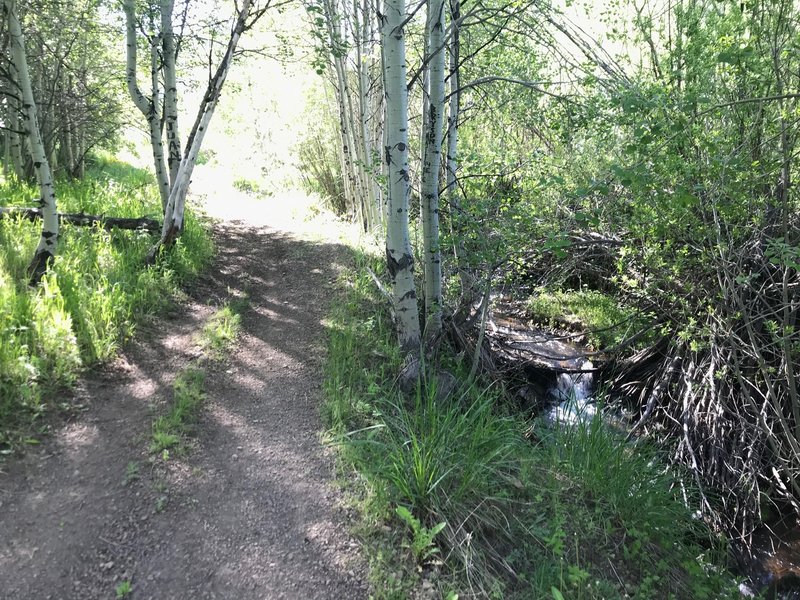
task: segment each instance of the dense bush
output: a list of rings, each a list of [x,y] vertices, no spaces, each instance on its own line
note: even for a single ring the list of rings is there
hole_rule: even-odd
[[[180,284],[195,275],[211,256],[214,247],[202,224],[190,213],[182,239],[156,268],[144,268],[144,257],[154,240],[145,232],[62,225],[57,256],[38,288],[28,287],[25,270],[39,237],[40,224],[13,218],[0,219],[0,447],[6,448],[35,432],[37,420],[59,396],[59,390],[72,385],[82,368],[111,358],[142,316],[156,312],[170,302]],[[125,217],[160,216],[160,202],[150,174],[112,160],[97,159],[84,180],[57,183],[59,211]],[[6,178],[0,185],[4,205],[30,206],[36,194],[34,189]]]

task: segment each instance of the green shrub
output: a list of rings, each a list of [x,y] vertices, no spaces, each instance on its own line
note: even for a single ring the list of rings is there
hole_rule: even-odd
[[[340,290],[327,322],[329,341],[323,414],[343,468],[363,510],[363,532],[380,598],[413,597],[420,582],[419,567],[441,562],[435,584],[443,598],[454,589],[475,597],[600,599],[627,598],[736,598],[733,580],[725,571],[722,549],[690,508],[698,504],[692,480],[666,468],[657,451],[642,444],[627,444],[598,418],[590,423],[553,430],[512,415],[499,389],[479,382],[450,400],[438,399],[435,385],[421,386],[410,399],[400,395],[395,381],[402,364],[392,328],[365,265],[382,274],[382,260],[356,253],[357,267],[341,277]],[[463,381],[466,367],[446,347],[441,349],[440,362]]]
[[[157,268],[144,268],[144,256],[154,240],[150,234],[141,231],[105,230],[99,227],[62,226],[57,253],[50,270],[37,288],[27,286],[26,268],[36,246],[41,225],[16,218],[0,219],[0,450],[7,450],[35,430],[36,420],[43,414],[57,389],[72,384],[83,367],[112,358],[119,345],[134,331],[137,316],[155,313],[170,303],[180,284],[195,276],[212,257],[213,242],[197,217],[188,212],[183,237]],[[127,217],[160,216],[160,201],[151,175],[112,159],[94,157],[85,180],[57,182],[59,211]],[[6,179],[0,181],[0,196],[4,205],[30,206],[36,194],[32,187]]]

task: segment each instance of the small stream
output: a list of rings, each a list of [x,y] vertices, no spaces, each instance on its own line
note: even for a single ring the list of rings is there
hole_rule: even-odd
[[[597,408],[592,396],[594,380],[593,370],[595,365],[589,360],[585,360],[580,365],[582,372],[576,373],[559,373],[555,385],[548,390],[548,394],[556,403],[545,412],[545,417],[548,422],[554,423],[558,422],[563,423],[575,424],[592,420],[597,413]]]
[[[504,360],[520,364],[523,371],[545,381],[531,381],[530,389],[534,391],[521,394],[550,424],[561,423],[574,424],[589,421],[597,414],[597,406],[593,397],[596,381],[597,366],[587,357],[588,349],[571,341],[571,336],[559,336],[533,327],[520,307],[509,298],[501,297],[494,300],[487,330],[487,336],[493,348]],[[740,587],[743,597],[763,598],[767,600],[800,600],[800,520],[791,515],[771,524],[763,524],[753,533],[750,559],[746,561],[743,569],[749,577]],[[611,418],[618,427],[622,420]],[[530,395],[537,396],[531,402]]]
[[[594,363],[586,357],[587,349],[571,341],[568,336],[559,336],[533,327],[525,320],[524,315],[514,304],[501,298],[496,301],[492,309],[487,335],[495,350],[502,347],[508,360],[519,360],[550,374],[543,386],[535,386],[542,400],[536,403],[547,422],[577,423],[591,420],[598,411],[593,396],[596,369]]]
[[[800,521],[795,517],[786,517],[773,523],[760,525],[753,534],[751,546],[751,556],[746,567],[750,574],[749,581],[742,585],[741,590],[745,596],[756,597],[756,591],[766,592],[763,597],[769,600],[800,600]]]

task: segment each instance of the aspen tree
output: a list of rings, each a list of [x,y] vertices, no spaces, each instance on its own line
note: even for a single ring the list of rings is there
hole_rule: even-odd
[[[410,193],[408,155],[408,92],[406,78],[405,40],[403,27],[406,17],[405,0],[387,0],[384,5],[384,13],[381,17],[381,32],[384,54],[384,85],[386,101],[386,134],[387,142],[385,153],[388,187],[387,235],[386,248],[388,271],[392,279],[395,309],[400,347],[408,354],[418,354],[420,350],[421,333],[414,275],[414,263],[409,234],[408,206]]]
[[[427,338],[435,337],[442,328],[442,292],[441,253],[439,245],[439,179],[445,106],[445,0],[429,0],[426,22],[426,50],[425,57],[428,93],[424,98],[425,130],[423,134],[423,154],[421,183],[424,269],[425,279],[425,304],[427,316],[425,334]]]
[[[23,35],[14,0],[4,0],[4,8],[8,25],[9,41],[12,64],[20,90],[22,105],[21,118],[21,128],[25,134],[41,194],[40,203],[42,218],[42,227],[41,236],[28,270],[32,283],[37,283],[46,271],[48,262],[54,257],[59,231],[55,189],[51,171],[38,123],[37,108],[34,100]]]

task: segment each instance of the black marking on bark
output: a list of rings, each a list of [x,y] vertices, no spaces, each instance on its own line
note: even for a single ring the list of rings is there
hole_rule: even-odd
[[[399,299],[400,304],[406,300],[412,299],[416,299],[416,294],[415,290],[411,290],[407,292]],[[408,309],[404,309],[402,310],[406,310]]]
[[[41,249],[36,252],[27,270],[29,278],[29,285],[34,286],[38,285],[44,275],[47,271],[50,263],[54,257],[53,253],[46,249]]]
[[[390,275],[393,280],[400,271],[407,269],[413,269],[413,256],[409,254],[403,254],[398,261],[395,259],[391,251],[387,248],[386,256],[387,258],[387,268]]]
[[[43,230],[41,234],[41,237],[46,240],[50,240],[52,238],[57,235],[55,232]]]
[[[402,152],[406,150],[407,147],[405,143],[401,142],[399,142],[396,146],[398,150]]]

